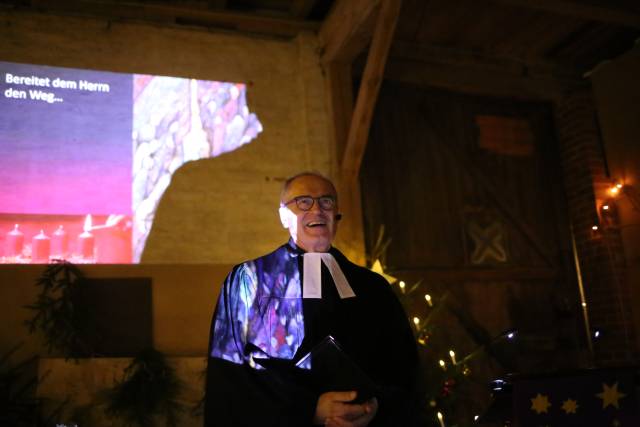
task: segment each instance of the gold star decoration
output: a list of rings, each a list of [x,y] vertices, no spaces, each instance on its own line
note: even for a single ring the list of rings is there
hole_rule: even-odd
[[[544,413],[548,413],[548,409],[551,405],[548,399],[548,396],[538,393],[536,397],[531,399],[532,404],[530,408],[538,414]]]
[[[577,409],[579,406],[575,400],[569,398],[563,402],[562,409],[564,410],[566,414],[576,414]]]
[[[595,395],[603,400],[603,409],[607,408],[609,405],[613,406],[619,410],[619,400],[627,396],[619,391],[618,390],[618,381],[613,386],[609,386],[603,382],[603,392]]]
[[[397,281],[397,278],[387,274],[386,275],[382,267],[382,265],[379,259],[377,259],[374,263],[371,268],[371,272],[372,271],[381,275],[391,284]]]

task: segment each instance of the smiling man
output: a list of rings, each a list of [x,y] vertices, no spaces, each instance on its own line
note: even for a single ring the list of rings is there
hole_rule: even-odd
[[[321,425],[341,427],[388,426],[411,426],[414,410],[413,382],[417,367],[417,353],[412,333],[404,313],[388,284],[382,277],[347,260],[332,244],[340,217],[336,189],[329,179],[315,172],[303,172],[287,180],[282,188],[279,212],[282,225],[289,231],[290,241],[271,253],[236,266],[225,280],[212,321],[205,404],[205,426],[249,426],[302,427]],[[347,359],[361,370],[370,387],[366,391],[348,378],[339,378],[337,383],[318,377],[319,356],[304,357],[328,337],[338,342]]]

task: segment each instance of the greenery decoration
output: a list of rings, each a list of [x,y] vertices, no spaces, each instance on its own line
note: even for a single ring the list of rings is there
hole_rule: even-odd
[[[73,304],[77,299],[82,274],[76,266],[66,261],[59,261],[47,266],[45,270],[35,284],[42,288],[35,303],[25,307],[35,312],[34,317],[26,322],[30,333],[41,332],[49,352],[59,351],[64,355],[65,359],[92,356],[93,350],[84,337],[90,336],[92,332],[92,324],[89,309],[81,304]]]
[[[14,366],[10,366],[9,361],[10,357],[16,352],[21,345],[18,345],[3,354],[0,358],[0,425],[7,426],[11,425],[17,427],[34,425],[36,421],[37,408],[39,407],[39,401],[35,396],[35,390],[37,383],[37,378],[25,378],[24,370],[28,365],[34,361],[35,357],[33,357],[21,362]]]
[[[177,426],[178,414],[184,411],[184,407],[177,399],[182,386],[174,370],[168,363],[163,353],[151,348],[140,352],[125,370],[123,380],[117,384],[107,395],[107,405],[106,412],[108,416],[120,418],[127,425],[146,427],[152,427],[156,425],[157,418],[164,417],[166,426]]]
[[[425,425],[437,427],[447,426],[451,427],[472,426],[475,422],[467,407],[473,400],[473,396],[468,395],[468,385],[475,381],[472,370],[472,362],[481,355],[488,355],[492,361],[503,367],[507,367],[510,358],[508,352],[517,335],[517,330],[508,330],[496,336],[492,336],[462,307],[456,304],[453,293],[448,291],[433,297],[427,292],[425,284],[420,280],[410,286],[400,279],[391,286],[404,308],[413,327],[414,335],[420,352],[421,366],[420,397]],[[474,349],[466,355],[456,354],[448,337],[448,328],[439,326],[438,318],[446,312],[454,318],[475,345]],[[375,243],[372,247],[368,261],[373,270],[376,263],[385,264],[386,252],[392,240],[384,238],[384,226],[381,226]],[[384,272],[377,271],[387,277],[392,277]]]
[[[43,399],[36,397],[36,390],[39,382],[37,377],[34,373],[33,365],[38,359],[37,354],[20,361],[15,364],[11,364],[10,360],[23,345],[21,342],[0,356],[0,426],[25,427],[40,425],[52,425],[54,419],[58,416],[66,402],[64,402],[56,408],[45,418],[41,412]]]

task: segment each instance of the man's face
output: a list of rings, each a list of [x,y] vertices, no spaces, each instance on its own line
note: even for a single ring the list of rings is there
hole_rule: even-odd
[[[297,246],[308,252],[325,252],[329,250],[337,229],[336,216],[338,212],[337,202],[331,211],[321,209],[318,200],[314,199],[312,207],[307,211],[300,209],[294,201],[280,208],[280,215],[283,226],[288,229],[293,240]],[[283,198],[282,202],[288,202],[299,196],[310,196],[314,198],[325,196],[330,196],[336,200],[337,196],[331,184],[321,177],[310,175],[304,175],[297,178],[292,182]]]

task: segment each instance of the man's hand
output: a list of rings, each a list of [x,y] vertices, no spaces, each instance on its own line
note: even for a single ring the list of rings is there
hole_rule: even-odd
[[[323,393],[318,399],[314,420],[314,424],[335,427],[364,427],[368,425],[374,417],[378,408],[377,400],[374,398],[361,404],[348,403],[357,397],[356,391],[350,391],[348,392],[331,392]]]

